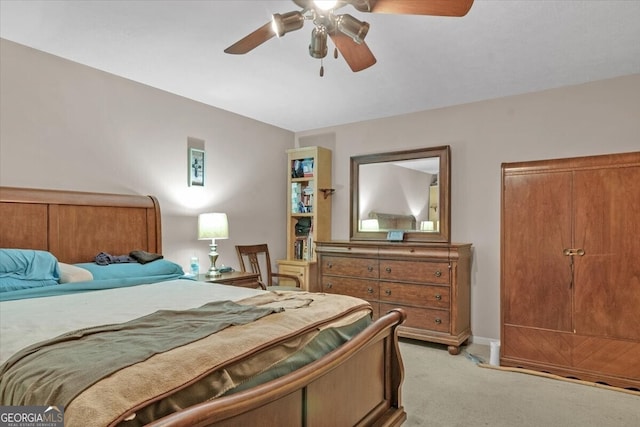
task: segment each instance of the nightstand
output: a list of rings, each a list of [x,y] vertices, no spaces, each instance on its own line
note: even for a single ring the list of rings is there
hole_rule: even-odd
[[[201,274],[197,277],[199,281],[221,284],[234,286],[255,288],[259,288],[258,281],[259,277],[258,273],[235,271],[224,273],[217,277],[209,277],[205,274]]]

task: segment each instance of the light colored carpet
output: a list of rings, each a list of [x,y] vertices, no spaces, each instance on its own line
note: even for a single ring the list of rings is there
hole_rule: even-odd
[[[628,393],[516,372],[510,372],[480,367],[467,354],[476,355],[488,363],[489,359],[489,346],[474,344],[464,347],[459,355],[451,357],[444,346],[412,340],[400,339],[400,348],[405,368],[402,398],[408,417],[404,426],[463,427],[487,426],[500,427],[640,427],[640,396]]]

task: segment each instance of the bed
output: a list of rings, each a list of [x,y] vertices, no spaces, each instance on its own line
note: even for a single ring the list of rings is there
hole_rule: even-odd
[[[96,425],[214,426],[266,425],[343,426],[358,425],[401,426],[407,416],[401,404],[401,387],[404,372],[395,329],[406,317],[402,310],[394,310],[374,322],[369,319],[367,303],[354,298],[302,292],[273,292],[205,283],[167,275],[161,281],[113,286],[114,279],[102,286],[96,278],[18,292],[35,294],[0,302],[2,321],[2,405],[12,404],[17,395],[6,383],[19,383],[26,366],[39,364],[28,361],[32,354],[56,353],[58,358],[85,361],[99,372],[119,355],[103,356],[93,344],[76,352],[63,349],[69,335],[59,334],[72,328],[100,339],[137,323],[150,324],[160,332],[169,327],[174,335],[154,332],[151,347],[167,345],[150,351],[134,333],[123,347],[134,349],[140,360],[109,368],[101,378],[86,380],[89,385],[79,390],[58,391],[71,380],[59,385],[40,383],[65,396],[65,425],[86,425],[88,417]],[[0,248],[31,250],[53,255],[59,263],[74,265],[90,264],[98,253],[126,254],[134,249],[153,254],[162,254],[159,202],[154,197],[0,187]],[[202,332],[183,342],[183,329],[214,316],[222,307],[248,319],[235,325]],[[25,347],[25,330],[40,330],[31,324],[40,318],[47,324],[41,334],[31,334],[30,341],[55,341],[22,353],[16,349]],[[322,337],[333,334],[343,338],[328,350]],[[170,265],[167,259],[149,262]],[[316,357],[313,347],[325,349]],[[58,405],[58,402],[37,402],[41,405]],[[173,396],[175,390],[183,391],[180,397]],[[140,388],[142,395],[129,395]]]
[[[412,215],[393,214],[376,212],[370,212],[368,216],[369,219],[376,219],[378,222],[378,228],[381,230],[416,230],[416,218]]]

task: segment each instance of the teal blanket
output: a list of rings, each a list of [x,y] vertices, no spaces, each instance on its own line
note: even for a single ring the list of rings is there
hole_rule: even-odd
[[[0,249],[0,295],[14,291],[19,291],[27,289],[51,286],[57,285],[60,276],[60,272],[57,259],[49,252],[37,250],[15,249]]]

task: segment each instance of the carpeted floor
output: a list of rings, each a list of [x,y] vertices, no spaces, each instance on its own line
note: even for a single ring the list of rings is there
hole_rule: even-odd
[[[640,427],[640,395],[538,376],[481,367],[477,365],[477,358],[489,362],[489,346],[474,344],[464,347],[459,355],[451,357],[444,346],[401,338],[400,347],[405,367],[402,399],[408,416],[405,426],[459,427],[491,426],[496,427]]]

